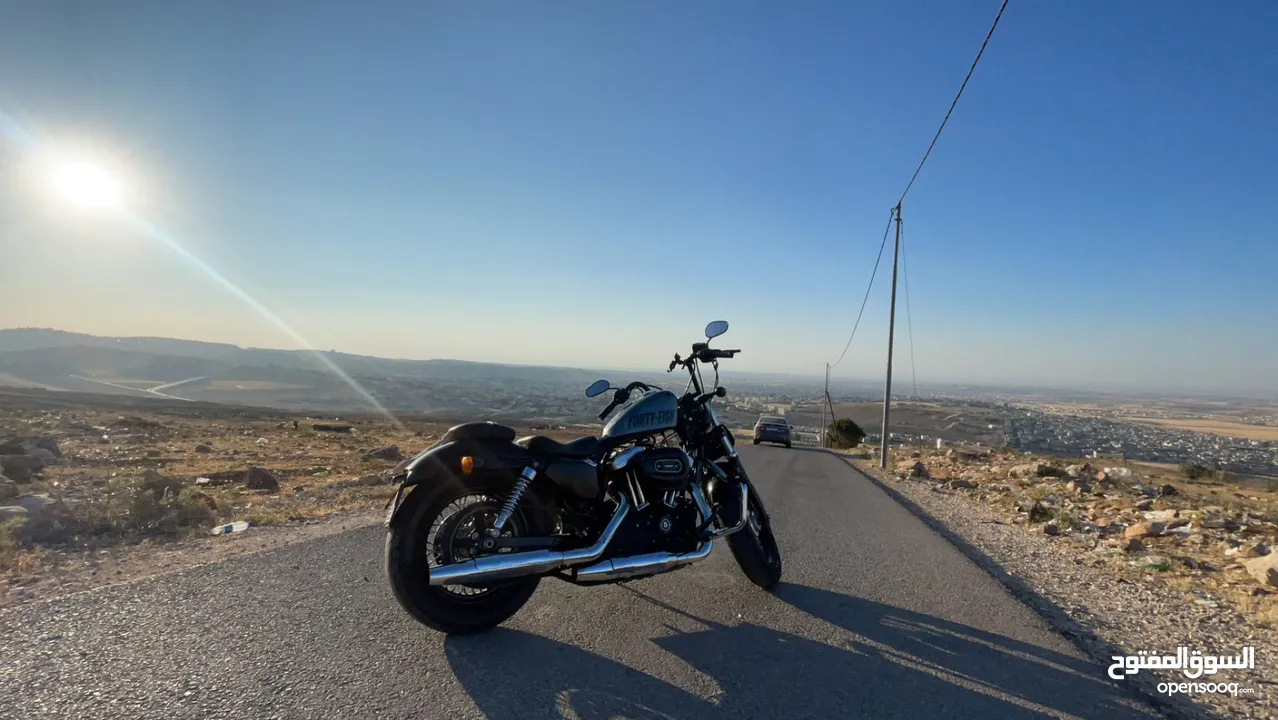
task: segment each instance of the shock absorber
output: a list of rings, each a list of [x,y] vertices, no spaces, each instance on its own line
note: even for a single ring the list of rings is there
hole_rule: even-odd
[[[500,533],[513,514],[519,501],[529,485],[536,476],[536,468],[529,466],[524,468],[519,478],[508,495],[498,516],[492,528],[492,533],[495,537]]]

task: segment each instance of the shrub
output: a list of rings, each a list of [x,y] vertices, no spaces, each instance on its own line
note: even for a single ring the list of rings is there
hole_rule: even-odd
[[[832,446],[836,448],[846,449],[855,447],[861,443],[865,436],[865,432],[851,419],[837,419],[827,427],[827,434]]]
[[[1188,462],[1181,465],[1180,470],[1189,480],[1198,480],[1207,477],[1211,472],[1209,468],[1199,463]]]

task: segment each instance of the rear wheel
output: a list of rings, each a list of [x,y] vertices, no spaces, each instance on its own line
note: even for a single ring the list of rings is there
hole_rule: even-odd
[[[749,494],[747,522],[743,528],[727,537],[730,550],[743,572],[753,583],[766,590],[775,586],[782,576],[782,559],[768,520],[764,518],[752,487]],[[729,525],[735,523],[738,510],[723,508],[722,516]]]
[[[433,586],[429,583],[430,568],[466,560],[483,554],[475,543],[488,535],[514,480],[507,478],[497,480],[477,481],[465,487],[451,485],[442,490],[419,487],[410,494],[400,512],[404,515],[388,532],[386,544],[386,568],[392,589],[398,601],[419,622],[440,632],[451,634],[466,634],[487,630],[510,618],[526,603],[539,584],[540,578],[535,576],[497,582],[484,587],[455,585]],[[545,516],[528,503],[531,493],[527,493],[503,530],[501,536],[540,536],[550,534]]]

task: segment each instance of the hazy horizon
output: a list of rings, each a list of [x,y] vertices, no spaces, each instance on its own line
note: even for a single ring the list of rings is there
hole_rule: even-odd
[[[1036,392],[1053,393],[1133,394],[1154,397],[1161,395],[1174,396],[1212,396],[1247,400],[1278,399],[1278,392],[1256,388],[1170,388],[1148,384],[1119,384],[1094,382],[1086,384],[1047,384],[1006,380],[955,380],[949,381],[925,380],[917,383],[920,393],[965,387],[991,391],[1031,390]],[[572,369],[605,373],[659,373],[664,368],[627,365],[608,366],[575,364],[517,363],[497,361],[471,357],[410,357],[370,355],[341,348],[291,348],[249,345],[224,341],[215,341],[193,337],[165,336],[150,334],[111,336],[80,332],[95,337],[119,339],[157,339],[202,342],[217,342],[251,350],[279,350],[302,351],[314,350],[405,361],[440,361]],[[881,398],[884,377],[835,377],[831,378],[831,390],[862,389]],[[730,375],[734,372],[820,383],[824,376],[790,372],[745,370],[733,361],[722,361],[721,372]],[[893,395],[912,393],[914,382],[905,358],[898,357],[894,365]],[[33,327],[0,327],[0,333],[10,330],[37,330],[60,332],[77,332],[59,328]],[[731,343],[716,343],[716,346],[728,347]],[[620,380],[620,376],[605,379]]]
[[[673,4],[559,6],[317,2],[162,4],[130,1],[12,4],[0,29],[0,327],[46,327],[98,335],[185,338],[263,348],[318,348],[386,358],[437,358],[561,367],[661,370],[716,318],[732,323],[721,345],[743,350],[731,369],[818,378],[847,342],[892,207],[943,115],[1000,3]],[[1161,392],[1278,393],[1278,286],[1270,277],[1278,262],[1278,141],[1268,127],[1278,111],[1278,56],[1270,51],[1278,5],[1258,2],[1012,3],[903,210],[905,257],[897,304],[895,386],[953,384]],[[122,187],[121,212],[93,213],[53,202],[37,171],[46,156],[69,149],[112,170]],[[887,340],[890,243],[856,338],[833,376],[840,382],[882,383]]]

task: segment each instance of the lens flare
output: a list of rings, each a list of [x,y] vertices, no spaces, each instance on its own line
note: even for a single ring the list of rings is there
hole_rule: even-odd
[[[241,301],[316,358],[322,366],[356,392],[372,408],[402,432],[407,428],[369,392],[281,318],[252,297],[249,293],[180,245],[177,241],[140,215],[126,211],[123,206],[123,185],[117,177],[102,166],[85,160],[63,159],[52,164],[48,179],[57,194],[74,205],[87,209],[93,209],[116,216],[141,234],[172,251],[200,271],[208,278]],[[37,157],[43,156],[43,143],[11,117],[0,110],[0,142]]]

